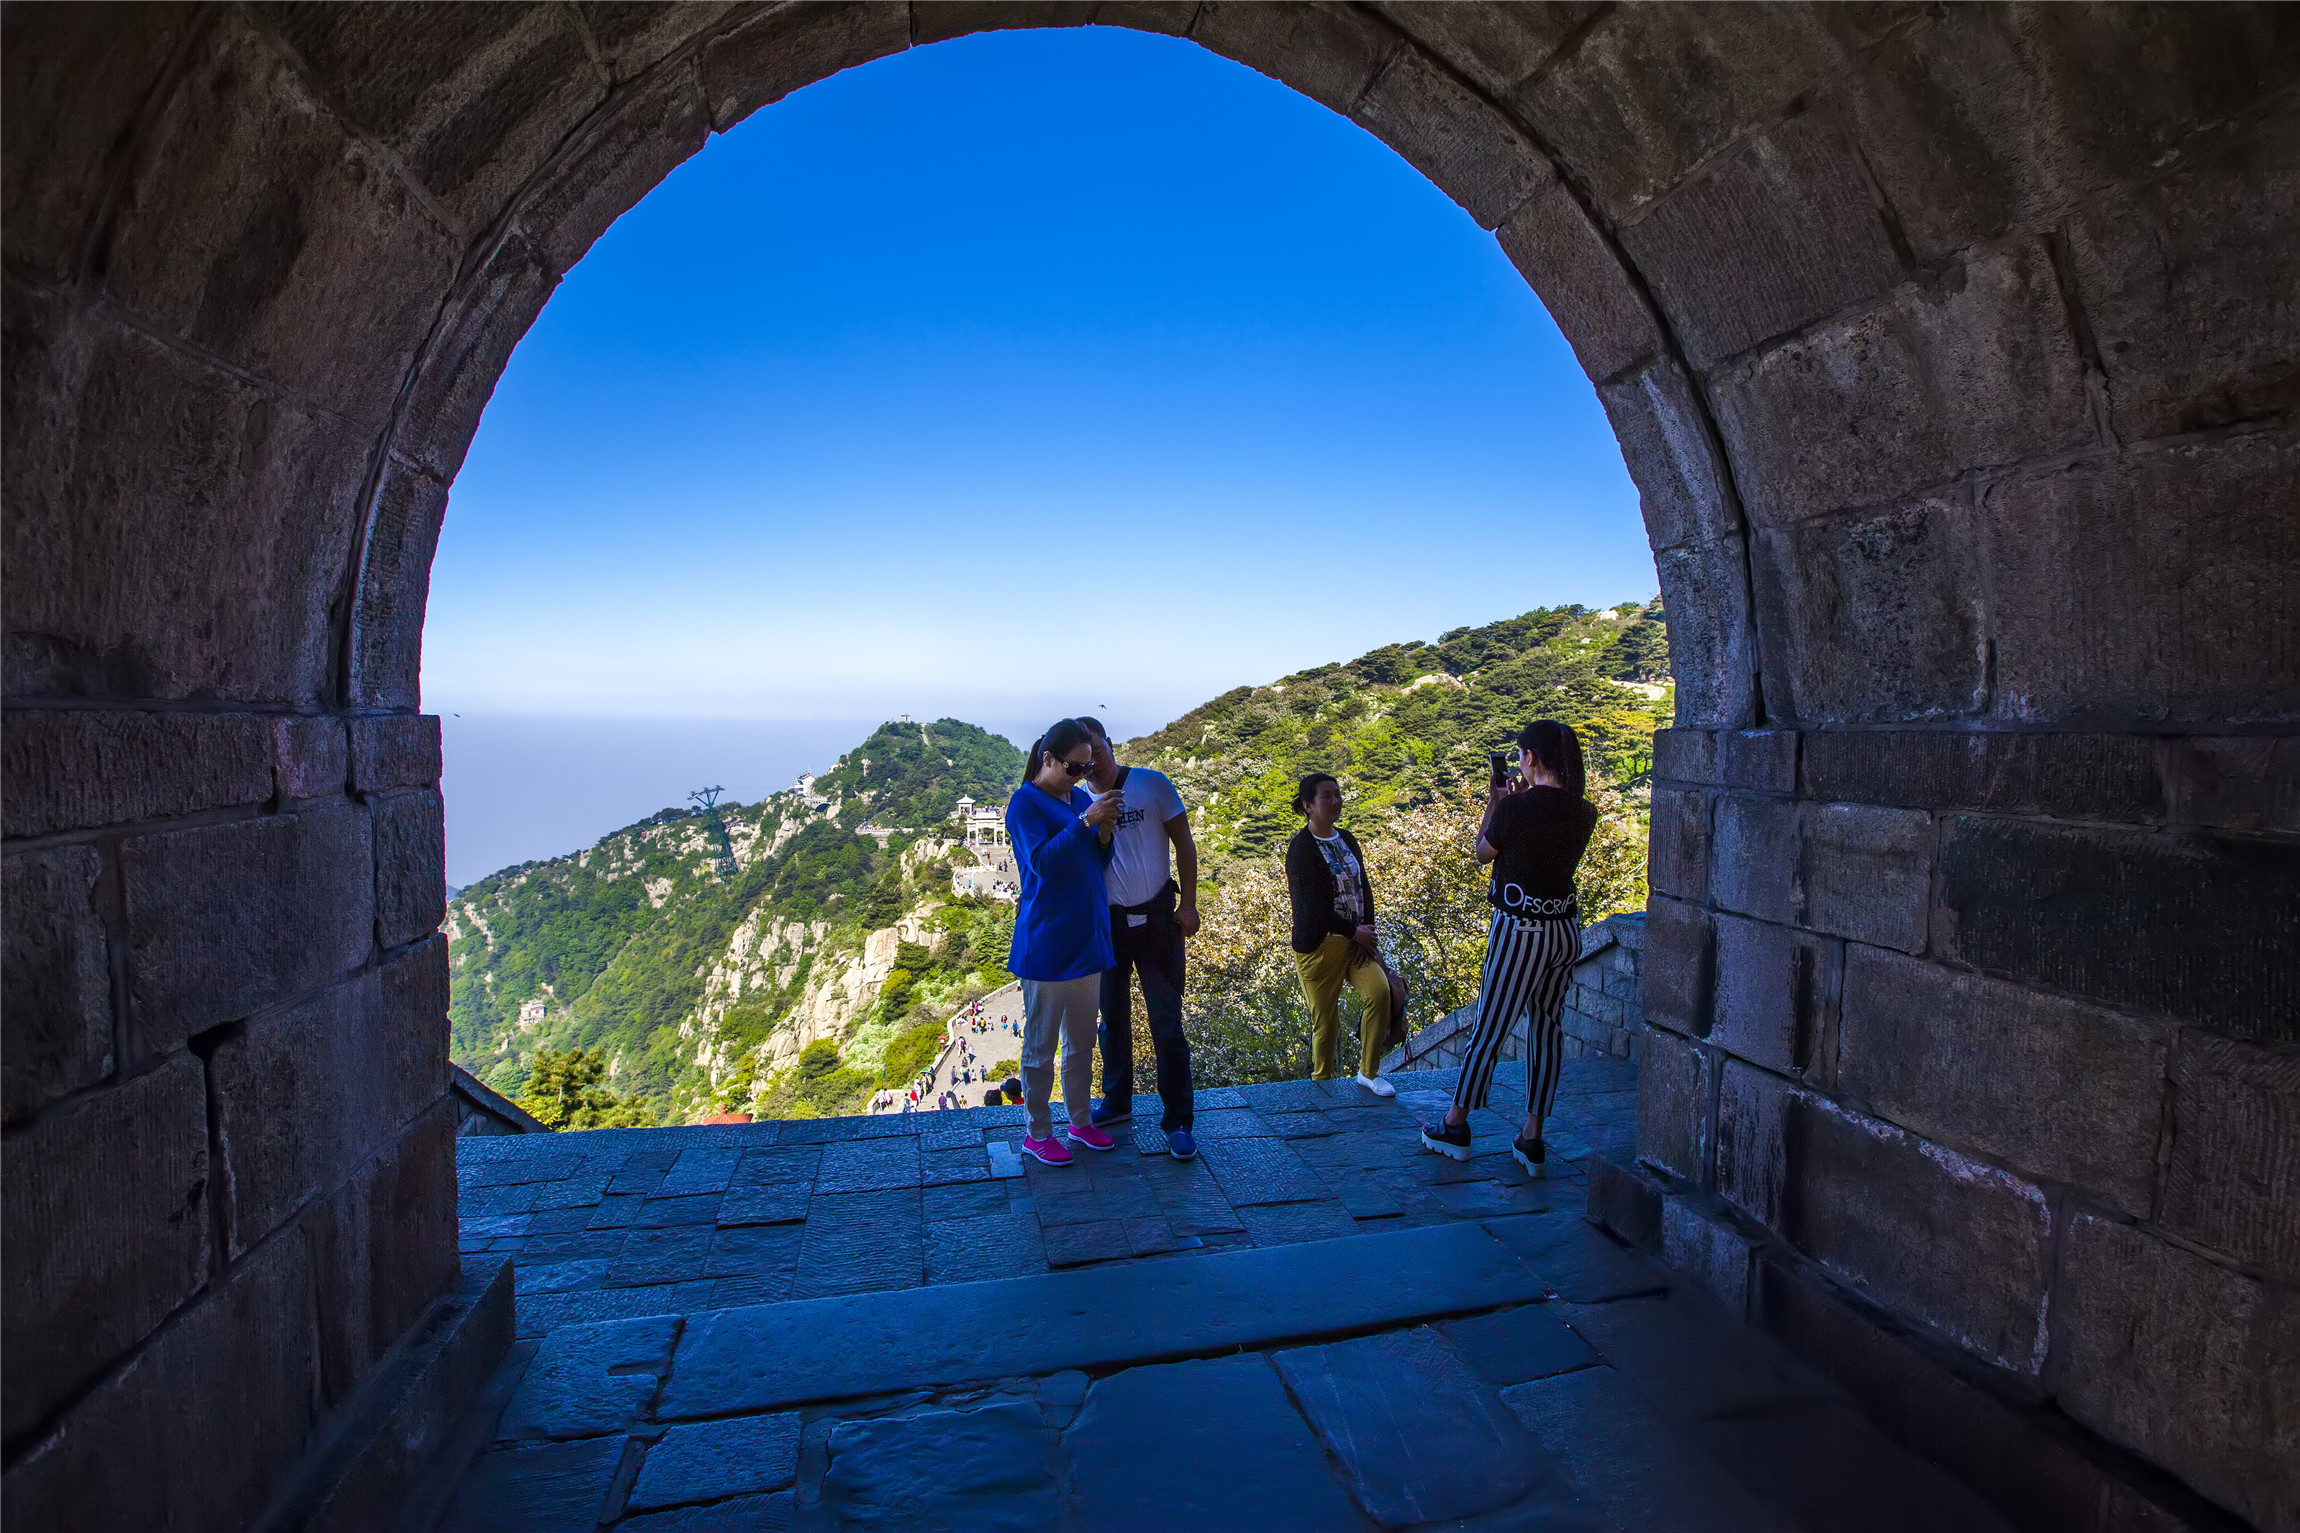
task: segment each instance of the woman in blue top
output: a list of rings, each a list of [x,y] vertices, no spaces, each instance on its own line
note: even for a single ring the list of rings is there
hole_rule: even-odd
[[[1064,1097],[1070,1114],[1067,1139],[1091,1149],[1110,1150],[1115,1142],[1089,1122],[1101,973],[1113,963],[1104,876],[1122,796],[1114,791],[1093,797],[1076,784],[1093,766],[1092,737],[1077,721],[1064,718],[1051,727],[1030,752],[1024,783],[1009,801],[1005,823],[1022,884],[1008,966],[1021,982],[1025,1015],[1021,1066],[1029,1124],[1022,1150],[1048,1165],[1067,1165],[1072,1154],[1053,1134],[1050,1103],[1056,1047],[1060,1045]]]

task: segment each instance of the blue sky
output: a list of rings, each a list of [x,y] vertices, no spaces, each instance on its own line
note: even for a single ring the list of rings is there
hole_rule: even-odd
[[[1645,598],[1657,584],[1619,451],[1568,347],[1489,235],[1375,138],[1271,80],[1175,39],[1095,28],[992,34],[910,51],[808,87],[714,140],[615,225],[569,275],[509,363],[453,492],[431,584],[424,706],[449,715],[452,881],[579,844],[679,796],[619,788],[586,808],[522,806],[519,718],[551,719],[550,769],[580,781],[579,726],[664,740],[661,781],[722,781],[740,798],[780,785],[839,731],[791,728],[789,750],[761,749],[779,724],[868,725],[902,711],[1008,728],[1090,707],[1124,731],[1148,729],[1227,687],[1541,605]],[[472,834],[523,820],[526,851]]]

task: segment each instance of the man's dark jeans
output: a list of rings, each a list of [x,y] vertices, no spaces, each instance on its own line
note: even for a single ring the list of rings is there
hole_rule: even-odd
[[[1176,892],[1172,883],[1146,906],[1110,908],[1114,964],[1102,976],[1100,1002],[1103,1099],[1108,1108],[1131,1110],[1134,1086],[1130,976],[1139,975],[1155,1052],[1157,1085],[1163,1108],[1161,1128],[1168,1133],[1193,1126],[1193,1106],[1189,1046],[1183,1031],[1181,1016],[1185,963],[1183,939],[1175,921]]]

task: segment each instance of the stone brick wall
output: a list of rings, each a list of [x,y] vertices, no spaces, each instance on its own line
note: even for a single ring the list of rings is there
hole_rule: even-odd
[[[0,19],[6,745],[8,1512],[12,1525],[136,1525],[174,1475],[185,1526],[236,1527],[385,1331],[445,1284],[432,1225],[451,1202],[443,1076],[362,1095],[377,1069],[435,1069],[437,745],[415,717],[427,575],[449,487],[509,352],[591,240],[711,135],[809,82],[915,45],[998,27],[1106,22],[1187,38],[1344,114],[1429,175],[1526,275],[1586,370],[1635,478],[1670,622],[1678,724],[1657,767],[1640,1150],[1698,1210],[1729,1209],[1817,1271],[1996,1382],[2058,1401],[2096,1463],[2127,1453],[2234,1515],[2290,1528],[2300,1295],[2292,1260],[2300,752],[2300,309],[2288,296],[2300,224],[2300,30],[2286,6],[1145,4],[1109,5],[10,7]],[[1783,1297],[1765,1311],[1827,1336],[1823,1310]]]
[[[2208,1499],[2280,1528],[2300,1509],[2300,1473],[2288,1433],[2300,1400],[2300,1032],[2293,956],[2300,951],[2289,770],[2272,765],[2289,744],[2128,735],[1674,730],[1656,744],[1655,894],[1650,904],[1637,1154],[1669,1194],[1658,1234],[1663,1252],[1759,1321],[1792,1331],[1836,1301],[1948,1354],[1996,1402],[2037,1402],[2173,1471]],[[2065,1455],[2030,1418],[2016,1436],[2044,1456]],[[2238,779],[2221,766],[2232,754],[2259,769]],[[2074,1475],[2073,1499],[2104,1493]]]
[[[1593,925],[1583,932],[1582,955],[1574,968],[1562,1018],[1565,1058],[1595,1054],[1634,1059],[1641,1020],[1638,971],[1645,919],[1642,914],[1624,914]],[[1384,1072],[1434,1070],[1458,1067],[1468,1047],[1479,1013],[1474,1001],[1424,1026],[1383,1060]],[[1523,1060],[1528,1023],[1522,1018],[1513,1024],[1502,1043],[1503,1060]]]
[[[448,1091],[436,719],[79,708],[11,709],[0,744],[5,767],[5,1209],[6,1520],[20,1527],[235,1527],[260,1508],[309,1442],[352,1404],[370,1369],[457,1279],[453,1107]]]

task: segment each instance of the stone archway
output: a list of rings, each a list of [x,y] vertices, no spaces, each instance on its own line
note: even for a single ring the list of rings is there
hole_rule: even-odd
[[[1343,112],[1391,144],[1495,233],[1557,319],[1602,397],[1642,495],[1680,665],[1679,719],[1658,748],[1639,1171],[1608,1181],[1611,1216],[1881,1401],[1903,1401],[1916,1446],[1984,1479],[2012,1442],[2020,1462],[1991,1491],[2038,1524],[2189,1493],[2264,1524],[2290,1520],[2300,1352],[2296,921],[2300,331],[2286,254],[2300,231],[2300,26],[2287,9],[1184,4],[11,8],[6,24],[7,1501],[11,1519],[242,1524],[454,1282],[435,727],[414,711],[424,589],[445,493],[508,352],[591,240],[714,131],[835,70],[970,30],[1099,22],[1184,35]]]

